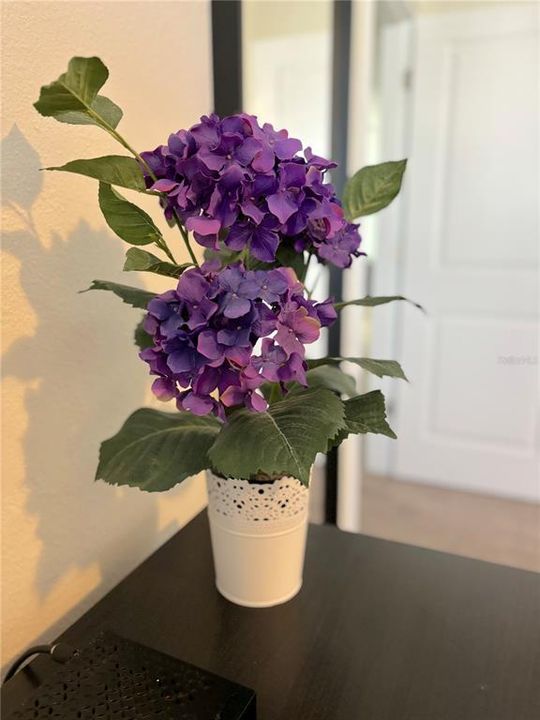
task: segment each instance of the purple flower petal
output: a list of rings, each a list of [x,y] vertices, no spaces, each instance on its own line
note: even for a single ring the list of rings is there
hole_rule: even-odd
[[[177,395],[175,383],[171,380],[167,378],[159,377],[152,383],[152,392],[160,401],[169,401]]]
[[[159,320],[164,320],[168,318],[172,312],[169,304],[162,299],[157,297],[149,301],[148,308],[149,313]]]
[[[214,234],[202,235],[197,232],[194,232],[194,237],[197,243],[202,246],[219,252],[218,234]]]
[[[248,223],[242,225],[238,224],[232,227],[225,239],[225,243],[230,249],[238,251],[243,249],[250,241],[252,236],[253,230]]]
[[[235,386],[230,386],[222,393],[220,397],[220,401],[227,407],[231,407],[243,404],[245,395],[245,391],[239,387]]]
[[[227,161],[225,154],[219,153],[202,146],[198,153],[198,157],[207,168],[212,171],[219,171],[226,165]]]
[[[274,150],[277,157],[281,160],[286,160],[290,159],[298,152],[302,149],[302,143],[298,140],[293,138],[281,139],[274,144]]]
[[[277,190],[278,182],[274,173],[268,174],[257,174],[254,180],[252,190],[252,194],[255,198],[266,197],[272,194]]]
[[[283,225],[289,218],[298,208],[297,204],[295,202],[291,193],[287,191],[279,191],[267,199],[269,209],[278,219]]]
[[[177,187],[178,183],[172,180],[164,179],[160,179],[152,185],[150,189],[157,192],[169,192]]]
[[[257,152],[252,162],[253,169],[261,173],[266,173],[273,169],[275,161],[275,155],[273,150],[268,146],[264,146],[261,150]]]
[[[217,368],[206,366],[193,383],[193,389],[196,395],[208,395],[217,388],[220,378],[220,370]]]
[[[282,165],[280,169],[280,183],[283,188],[297,187],[302,188],[306,182],[306,165],[295,162],[287,162]]]
[[[250,198],[241,204],[241,209],[243,213],[257,224],[261,223],[265,216],[265,212],[258,207]]]
[[[279,237],[277,232],[271,231],[261,227],[253,233],[250,248],[253,255],[259,260],[270,263],[276,258],[276,251],[279,244]]]
[[[329,298],[323,302],[315,304],[315,308],[316,312],[319,319],[322,327],[326,327],[332,324],[337,318],[337,312],[335,308],[333,298]]]
[[[230,166],[222,173],[218,184],[222,188],[227,191],[237,188],[244,178],[246,173],[236,164]]]
[[[236,150],[234,154],[235,159],[243,165],[248,166],[259,152],[262,150],[262,142],[251,137],[245,140]]]
[[[219,232],[221,225],[218,220],[199,216],[200,217],[191,217],[186,220],[186,228],[191,231],[195,231],[200,235],[213,235]]]
[[[167,365],[171,369],[173,373],[180,373],[192,371],[197,367],[199,355],[194,349],[188,347],[176,351],[170,354],[167,361]]]
[[[256,392],[251,392],[253,393],[249,393],[246,399],[246,407],[250,410],[254,412],[263,412],[267,410],[268,404],[265,398],[260,394]]]
[[[220,348],[214,330],[205,330],[198,335],[197,351],[204,356],[212,360],[215,360],[223,357],[223,352]]]
[[[194,415],[203,416],[210,414],[214,410],[215,402],[210,396],[205,396],[197,395],[190,391],[181,401],[181,405],[183,409],[192,412]]]

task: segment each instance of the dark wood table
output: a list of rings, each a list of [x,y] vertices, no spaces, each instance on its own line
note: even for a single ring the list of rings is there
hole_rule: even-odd
[[[76,646],[106,628],[257,690],[258,720],[540,720],[540,575],[364,536],[345,533],[327,525],[310,527],[303,591],[295,599],[279,607],[261,610],[241,608],[226,601],[215,591],[207,519],[202,513],[125,579],[61,637]],[[48,673],[53,662],[41,658],[3,687],[4,712],[31,689],[29,678]]]

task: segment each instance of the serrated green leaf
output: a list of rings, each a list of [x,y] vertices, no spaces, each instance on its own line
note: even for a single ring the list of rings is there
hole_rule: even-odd
[[[150,300],[157,296],[156,294],[142,289],[108,281],[98,280],[94,280],[88,289],[80,291],[82,293],[92,290],[106,290],[112,292],[128,304],[135,308],[146,309]]]
[[[424,308],[419,304],[401,295],[396,295],[392,296],[366,296],[362,298],[336,303],[334,305],[335,309],[339,311],[345,307],[351,306],[374,307],[396,301],[404,301],[413,305],[424,312],[425,312]]]
[[[407,379],[400,365],[397,361],[368,358],[340,357],[328,357],[324,358],[307,360],[308,368],[316,368],[326,365],[338,365],[342,362],[347,361],[358,365],[367,371],[381,377],[392,377],[407,380]]]
[[[208,451],[220,431],[221,423],[211,416],[200,417],[186,412],[166,413],[151,409],[142,408],[134,412],[126,421],[118,433],[101,444],[99,463],[95,477],[113,485],[127,485],[151,492],[168,490],[188,477],[209,467]]]
[[[261,473],[271,477],[286,475],[298,478],[304,484],[308,485],[310,469],[318,452],[325,452],[330,438],[335,437],[339,429],[344,427],[344,409],[342,401],[332,391],[322,388],[314,388],[285,398],[270,406],[266,412],[258,413],[243,409],[234,410],[209,452],[212,465],[221,475],[242,479],[248,479]]]
[[[189,263],[178,265],[165,261],[155,255],[139,248],[130,248],[126,254],[126,260],[123,269],[125,271],[143,271],[150,272],[171,277],[178,278],[187,268],[192,267],[193,263]]]
[[[346,183],[343,194],[343,206],[347,219],[352,221],[359,217],[368,215],[377,212],[390,204],[400,191],[402,180],[406,167],[406,160],[388,162],[362,168],[351,178]]]
[[[367,433],[382,434],[393,439],[397,437],[386,420],[385,398],[380,390],[375,390],[368,393],[354,397],[344,402],[345,414],[345,428],[339,430],[336,436],[330,441],[328,450],[339,445],[350,434],[363,434]]]
[[[326,364],[320,365],[307,371],[306,376],[307,384],[309,388],[322,387],[347,396],[353,396],[356,391],[356,381],[352,376],[344,372],[335,365]],[[261,392],[269,403],[279,402],[284,396],[278,383],[267,382],[260,386]],[[296,382],[290,382],[285,385],[288,394],[297,394],[305,391],[305,387]]]
[[[94,124],[105,129],[116,128],[122,116],[122,111],[117,105],[107,98],[97,94],[108,78],[108,70],[101,60],[96,57],[85,58],[81,57],[74,57],[69,62],[67,72],[63,74],[55,81],[41,88],[40,96],[34,106],[41,115],[54,118],[59,121],[71,124]]]
[[[336,365],[327,364],[318,366],[307,371],[306,376],[308,387],[322,387],[346,396],[353,396],[356,391],[356,381],[352,376],[344,372]],[[303,387],[297,383],[290,383],[288,392],[297,394],[303,391]]]
[[[134,343],[141,351],[149,347],[154,347],[153,337],[147,333],[144,328],[144,317],[137,325],[134,332]]]
[[[61,171],[84,175],[98,180],[106,184],[119,186],[143,192],[145,191],[145,186],[143,174],[136,160],[127,156],[110,155],[96,158],[75,160],[61,166],[44,168],[50,171]]]
[[[123,198],[111,185],[100,182],[98,196],[100,208],[109,227],[123,240],[133,245],[145,245],[158,242],[162,241],[162,235],[150,216],[139,207]]]

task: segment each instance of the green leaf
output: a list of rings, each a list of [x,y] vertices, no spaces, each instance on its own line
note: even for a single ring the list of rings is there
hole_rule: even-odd
[[[98,196],[100,208],[109,227],[123,240],[133,245],[144,245],[154,243],[159,243],[162,239],[162,235],[150,216],[139,207],[123,198],[111,185],[100,182]]]
[[[74,57],[69,62],[67,72],[63,74],[55,81],[41,88],[39,100],[33,105],[42,116],[53,117],[58,121],[73,124],[94,124],[105,129],[116,128],[122,116],[122,110],[106,97],[97,94],[108,78],[109,73],[107,68],[99,58],[95,57],[86,58],[80,57]]]
[[[360,366],[365,370],[380,377],[385,376],[407,380],[407,379],[400,365],[397,361],[368,358],[340,357],[328,357],[320,359],[307,360],[308,368],[316,368],[326,365],[338,365],[344,361],[350,362]]]
[[[134,412],[126,421],[118,433],[101,444],[99,463],[95,477],[113,485],[127,485],[151,492],[168,490],[188,477],[209,467],[208,451],[220,430],[221,423],[211,416],[199,417],[187,412],[166,413],[151,409],[142,408]]]
[[[177,278],[189,267],[194,264],[190,263],[179,265],[164,261],[155,255],[139,248],[130,248],[126,254],[126,260],[123,269],[125,271],[146,271]]]
[[[316,387],[321,387],[326,388],[334,392],[351,397],[356,393],[356,381],[352,376],[344,372],[335,365],[321,365],[307,371],[306,376],[309,388]],[[297,394],[303,390],[302,386],[297,383],[291,383],[289,392]]]
[[[387,377],[402,379],[407,381],[407,378],[400,365],[396,360],[387,360],[368,358],[345,358],[350,362],[357,364],[365,370],[381,378],[386,376]]]
[[[156,293],[154,293],[138,288],[116,283],[110,281],[94,280],[88,289],[80,291],[82,293],[92,290],[104,290],[111,291],[125,302],[135,308],[146,309],[150,300],[156,297]]]
[[[113,128],[116,128],[123,116],[123,112],[119,106],[118,106],[112,101],[106,97],[98,95],[92,104],[92,108],[107,124]]]
[[[328,450],[337,446],[350,434],[363,434],[367,433],[380,434],[396,439],[396,435],[386,421],[385,397],[379,389],[365,394],[354,397],[344,402],[346,427],[340,430],[334,438],[330,441]]]
[[[377,212],[390,204],[400,191],[403,175],[405,171],[407,160],[387,162],[362,168],[351,178],[346,183],[343,194],[343,207],[347,218],[351,221],[359,217],[368,215]]]
[[[327,365],[320,365],[307,371],[306,377],[309,388],[319,387],[326,388],[341,395],[352,396],[356,393],[356,381],[352,376],[344,372],[338,366],[326,364]],[[272,404],[279,401],[284,397],[278,383],[266,382],[260,388],[261,392],[269,403]],[[290,382],[286,384],[288,395],[294,394],[298,394],[305,391],[305,387],[296,382]]]
[[[292,267],[295,271],[298,277],[301,278],[305,268],[305,261],[303,253],[298,253],[291,247],[280,245],[276,254],[276,261],[269,263],[263,262],[250,255],[246,262],[250,270],[268,270],[277,267]],[[244,251],[239,252],[231,250],[225,246],[217,251],[209,248],[205,249],[204,254],[205,260],[219,260],[222,267],[244,260]]]
[[[134,334],[134,340],[135,344],[141,351],[149,347],[153,347],[154,345],[152,336],[148,334],[145,330],[143,325],[144,321],[144,317],[138,324],[135,329]]]
[[[59,114],[55,117],[58,121],[70,124],[81,125],[97,125],[103,128],[104,124],[103,121],[112,128],[116,128],[123,115],[122,111],[116,104],[106,97],[98,95],[93,102],[91,107],[100,117],[101,122],[99,122],[92,116],[85,112],[72,111]]]
[[[281,266],[293,268],[298,278],[302,278],[304,274],[306,262],[304,258],[304,253],[295,251],[293,247],[281,244],[276,253],[276,261],[275,265],[278,267]]]
[[[145,186],[143,174],[136,160],[126,156],[111,155],[90,159],[82,159],[69,162],[62,166],[44,168],[50,171],[61,171],[79,174],[94,178],[108,185],[115,185],[143,192],[145,191]]]
[[[62,74],[57,80],[41,88],[40,97],[34,106],[43,116],[54,116],[62,112],[85,109],[91,104],[106,81],[109,75],[108,70],[101,60],[96,57],[87,58],[79,57],[73,57],[69,62],[67,72]]]
[[[344,410],[342,401],[331,391],[323,388],[314,388],[285,398],[270,406],[266,412],[258,413],[244,409],[234,410],[209,452],[209,456],[214,468],[224,476],[242,479],[248,479],[261,473],[272,477],[286,475],[298,478],[304,484],[308,485],[310,469],[318,452],[325,452],[329,441],[344,425]]]
[[[345,307],[350,306],[374,307],[376,306],[385,304],[396,301],[405,301],[413,305],[424,312],[425,312],[424,308],[419,304],[401,295],[395,295],[393,296],[367,296],[357,299],[343,302],[339,302],[334,304],[335,309],[339,311]]]
[[[218,250],[214,250],[211,248],[205,248],[205,249],[203,254],[205,261],[219,260],[221,266],[223,267],[240,261],[241,257],[241,252],[231,250],[227,248]]]

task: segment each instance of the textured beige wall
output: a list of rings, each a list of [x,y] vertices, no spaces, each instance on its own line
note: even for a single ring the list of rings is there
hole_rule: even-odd
[[[249,43],[259,39],[271,37],[283,37],[305,33],[327,32],[332,26],[332,0],[243,0],[243,11],[242,15],[244,42]]]
[[[137,357],[131,338],[138,313],[106,293],[76,294],[96,277],[160,288],[168,282],[121,272],[124,246],[106,227],[97,207],[97,185],[92,180],[61,173],[40,173],[37,168],[64,163],[71,159],[123,151],[97,128],[70,126],[40,117],[32,107],[41,85],[59,76],[71,55],[100,55],[112,73],[104,91],[126,111],[119,129],[138,150],[152,148],[211,108],[210,8],[205,0],[189,2],[4,2],[2,23],[3,109],[2,113],[3,335],[3,395],[2,542],[3,664],[34,641],[55,636],[205,505],[205,490],[199,477],[164,495],[148,495],[134,489],[117,489],[93,481],[99,442],[114,433],[129,413],[149,401],[147,369]],[[153,212],[162,228],[171,234],[157,212]]]

